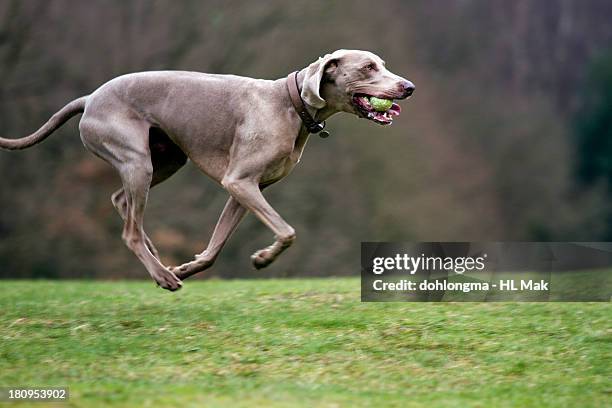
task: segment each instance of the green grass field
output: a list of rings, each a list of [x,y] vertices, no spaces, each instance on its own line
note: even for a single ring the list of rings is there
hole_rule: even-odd
[[[345,407],[539,407],[603,407],[612,405],[612,353],[611,306],[607,303],[360,303],[358,279],[188,281],[180,292],[170,293],[154,287],[152,282],[89,282],[3,281],[0,293],[0,386],[69,386],[70,399],[66,406],[237,407]],[[47,407],[53,404],[21,403],[16,406]]]

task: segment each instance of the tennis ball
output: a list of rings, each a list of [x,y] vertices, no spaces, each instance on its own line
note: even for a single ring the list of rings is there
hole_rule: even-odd
[[[384,112],[391,108],[393,101],[388,99],[381,99],[374,97],[370,97],[370,103],[375,110],[379,112]]]

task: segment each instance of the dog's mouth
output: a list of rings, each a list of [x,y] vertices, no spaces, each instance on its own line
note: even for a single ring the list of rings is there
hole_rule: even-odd
[[[356,94],[353,96],[352,103],[361,117],[371,120],[381,125],[389,125],[393,123],[393,118],[400,115],[401,107],[396,103],[388,99],[376,99],[374,96],[365,94]]]

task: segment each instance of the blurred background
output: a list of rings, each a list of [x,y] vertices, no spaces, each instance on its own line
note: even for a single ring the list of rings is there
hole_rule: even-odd
[[[612,2],[604,0],[574,1],[570,0],[342,1],[283,2],[113,0],[81,2],[76,0],[4,0],[0,2],[0,126],[2,137],[21,137],[35,130],[68,101],[90,92],[114,76],[141,70],[179,69],[276,79],[340,47],[371,50],[385,59],[390,70],[416,83],[415,97],[402,103],[403,115],[388,129],[342,114],[329,120],[330,139],[311,137],[301,162],[290,176],[265,192],[270,202],[297,231],[298,241],[270,267],[255,273],[248,258],[253,251],[271,243],[272,234],[251,215],[245,219],[208,275],[228,278],[245,277],[319,276],[358,274],[360,241],[493,241],[497,240],[580,241],[612,240]],[[121,184],[110,166],[85,151],[78,136],[78,119],[73,119],[42,144],[23,152],[0,152],[0,277],[96,278],[149,278],[145,270],[120,239],[122,224],[109,198]],[[190,165],[151,192],[145,227],[167,264],[183,263],[204,249],[226,199],[226,193]]]

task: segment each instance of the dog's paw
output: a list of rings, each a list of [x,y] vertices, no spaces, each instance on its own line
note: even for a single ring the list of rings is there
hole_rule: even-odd
[[[185,263],[179,266],[169,267],[169,271],[175,274],[181,280],[186,278],[194,274],[202,271],[209,268],[214,264],[214,260],[200,254],[196,256],[195,260],[190,262]]]
[[[171,273],[175,274],[176,277],[181,280],[190,275],[190,271],[188,266],[186,265],[188,264],[183,264],[183,265],[171,267],[168,267],[168,269]]]
[[[189,263],[186,263],[179,266],[172,266],[168,267],[168,270],[178,276],[180,273],[184,273],[188,271],[189,269]]]
[[[251,260],[253,264],[253,266],[257,269],[261,269],[269,265],[274,259],[271,255],[266,249],[263,249],[256,252],[251,256]]]
[[[166,272],[159,275],[155,277],[157,284],[164,289],[171,291],[176,291],[182,288],[182,281],[171,271],[163,271]]]

